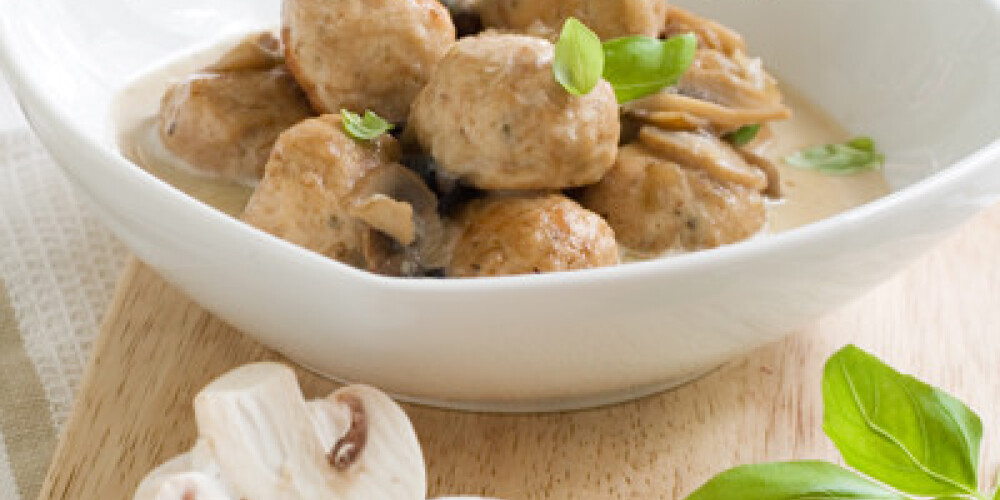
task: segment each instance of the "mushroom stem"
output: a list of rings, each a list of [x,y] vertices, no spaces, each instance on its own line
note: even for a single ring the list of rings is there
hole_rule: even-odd
[[[199,431],[217,459],[224,476],[232,479],[237,493],[245,500],[264,500],[320,498],[337,498],[336,490],[331,487],[334,479],[312,425],[308,409],[292,371],[279,365],[259,364],[236,370],[209,385],[195,398],[195,410]]]
[[[416,239],[416,226],[413,207],[408,202],[398,201],[383,194],[375,194],[359,201],[353,211],[353,215],[375,229],[389,236],[399,243],[405,246],[413,244]]]

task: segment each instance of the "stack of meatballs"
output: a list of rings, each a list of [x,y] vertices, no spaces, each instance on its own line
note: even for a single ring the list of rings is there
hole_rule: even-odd
[[[773,182],[767,169],[718,137],[744,124],[737,121],[713,128],[698,120],[697,110],[669,115],[681,125],[653,127],[643,119],[664,111],[620,108],[611,85],[603,80],[588,95],[572,96],[553,77],[554,39],[567,17],[577,17],[604,40],[629,35],[666,36],[668,29],[666,0],[489,0],[441,3],[436,0],[284,0],[280,40],[268,34],[251,36],[214,65],[172,86],[162,101],[158,133],[169,150],[200,171],[256,185],[241,219],[267,232],[342,262],[383,274],[413,277],[483,277],[577,270],[619,264],[621,248],[649,258],[669,251],[708,248],[749,238],[764,226],[764,195]],[[368,141],[354,137],[343,127],[342,109],[361,114],[370,110],[396,126],[393,131]],[[712,32],[697,33],[704,49],[710,50]]]

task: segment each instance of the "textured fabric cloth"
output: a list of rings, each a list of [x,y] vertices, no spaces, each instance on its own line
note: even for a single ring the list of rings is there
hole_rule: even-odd
[[[125,261],[126,251],[96,219],[28,129],[5,85],[0,79],[0,499],[35,499],[60,429],[67,418],[103,312]]]

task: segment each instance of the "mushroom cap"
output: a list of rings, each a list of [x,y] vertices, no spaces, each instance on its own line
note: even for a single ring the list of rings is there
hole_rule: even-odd
[[[359,113],[370,109],[389,121],[398,123],[406,120],[411,103],[438,62],[455,40],[455,29],[447,9],[436,0],[285,0],[283,4],[283,26],[282,37],[285,43],[287,64],[305,90],[316,110],[322,113],[335,113],[344,108]]]
[[[353,213],[357,218],[367,223],[370,229],[363,237],[363,249],[368,270],[390,276],[416,276],[426,270],[443,267],[446,259],[444,255],[447,244],[443,221],[438,213],[438,199],[421,177],[411,170],[395,163],[383,165],[371,171],[360,181],[353,194],[355,199]]]
[[[513,196],[495,196],[474,202],[467,207],[461,217],[465,228],[455,247],[449,274],[456,277],[481,277],[541,273],[574,270],[614,265],[619,262],[618,248],[613,231],[603,219],[563,195],[547,194]]]
[[[369,500],[373,498],[388,498],[404,500],[424,500],[427,488],[424,459],[417,436],[406,413],[382,391],[365,385],[351,385],[337,390],[326,398],[308,402],[316,430],[323,448],[329,450],[326,456],[340,475],[354,482],[351,488],[343,491],[343,500]],[[357,420],[359,409],[367,420],[361,437]],[[359,441],[364,449],[354,448]]]
[[[619,108],[611,85],[603,80],[587,95],[575,96],[568,93],[553,77],[554,46],[546,40],[527,36],[486,33],[462,39],[451,48],[413,104],[410,124],[418,141],[435,159],[443,171],[481,189],[561,189],[581,186],[597,182],[613,164],[620,135]]]

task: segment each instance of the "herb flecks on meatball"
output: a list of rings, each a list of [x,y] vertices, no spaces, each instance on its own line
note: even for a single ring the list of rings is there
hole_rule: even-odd
[[[619,110],[611,85],[602,80],[588,95],[576,96],[567,93],[553,77],[554,46],[549,41],[526,36],[488,33],[460,40],[443,59],[429,82],[414,102],[410,123],[418,140],[445,172],[481,189],[562,189],[583,186],[599,181],[613,164],[620,135]]]
[[[695,163],[681,164],[641,144],[632,144],[621,148],[615,167],[601,182],[582,191],[580,198],[582,205],[604,217],[613,228],[620,242],[629,249],[652,257],[671,250],[702,250],[744,240],[760,231],[765,223],[765,203],[760,190],[735,182],[718,180],[708,168]]]
[[[659,36],[664,28],[667,8],[667,0],[483,0],[478,4],[478,9],[487,27],[510,30],[551,37],[558,33],[564,22],[570,17],[575,17],[590,28],[602,39],[608,39],[631,35]]]
[[[281,135],[267,164],[264,177],[249,202],[242,217],[248,223],[292,243],[351,265],[365,267],[362,241],[368,226],[351,214],[355,201],[355,189],[366,175],[384,165],[392,163],[399,157],[398,143],[387,134],[371,142],[358,141],[346,134],[339,115],[326,115],[302,122]]]
[[[317,111],[323,113],[337,113],[343,108],[358,113],[370,110],[393,123],[400,123],[406,120],[411,102],[427,81],[437,63],[455,41],[455,29],[447,9],[435,0],[285,0],[283,6],[283,38],[289,67],[306,92]]]
[[[561,194],[495,196],[474,202],[467,207],[461,221],[465,228],[456,245],[449,274],[455,277],[483,277],[541,273],[577,270],[615,265],[619,263],[618,249],[614,233],[602,218]]]
[[[277,56],[278,41],[267,33],[249,36],[215,64],[169,87],[161,102],[158,130],[161,141],[168,150],[200,173],[221,179],[250,182],[260,179],[274,143],[281,132],[311,115],[312,111],[302,91]]]

